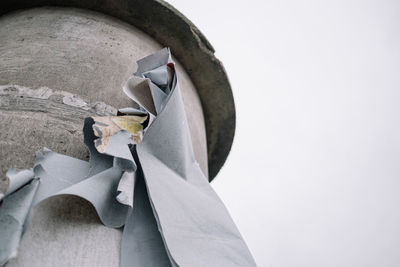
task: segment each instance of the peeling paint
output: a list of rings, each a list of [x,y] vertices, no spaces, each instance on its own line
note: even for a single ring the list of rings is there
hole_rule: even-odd
[[[72,106],[79,107],[86,110],[89,110],[90,108],[87,103],[78,97],[74,95],[70,95],[72,96],[64,96],[63,99],[62,98],[64,104]]]
[[[74,107],[89,111],[92,111],[100,115],[117,115],[117,109],[113,107],[102,102],[97,101],[93,103],[89,103],[84,100],[77,95],[71,93],[66,91],[58,90],[54,90],[50,88],[46,87],[41,87],[34,89],[28,87],[12,84],[5,85],[0,85],[0,96],[12,96],[23,97],[46,100],[50,100]]]

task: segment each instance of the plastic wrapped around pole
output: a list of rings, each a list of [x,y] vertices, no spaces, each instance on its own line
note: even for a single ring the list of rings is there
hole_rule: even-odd
[[[0,84],[1,170],[4,175],[8,167],[29,168],[33,165],[34,151],[47,147],[57,152],[85,160],[88,160],[88,152],[82,142],[82,118],[90,116],[116,114],[118,108],[132,105],[120,89],[127,79],[137,68],[135,61],[158,50],[163,47],[141,31],[114,18],[85,10],[58,8],[39,8],[10,14],[0,18],[0,47],[1,51]],[[94,209],[84,200],[69,196],[59,196],[47,200],[35,207],[32,211],[30,223],[21,244],[18,257],[6,266],[120,266],[121,237],[121,230],[104,227],[99,221]],[[196,159],[207,175],[207,156],[205,126],[202,108],[196,89],[182,67],[176,64]]]

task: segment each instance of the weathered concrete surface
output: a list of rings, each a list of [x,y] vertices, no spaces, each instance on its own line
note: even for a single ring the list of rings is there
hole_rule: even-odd
[[[83,142],[82,129],[84,117],[96,114],[102,115],[115,113],[116,109],[133,105],[122,92],[121,87],[127,79],[137,69],[135,61],[158,50],[163,47],[141,31],[114,18],[85,10],[52,7],[20,11],[0,17],[0,158],[2,175],[9,167],[32,168],[35,151],[45,146],[57,152],[87,160],[88,152]],[[6,266],[119,266],[121,230],[107,228],[100,223],[92,207],[84,200],[69,196],[51,198],[41,203],[32,210],[31,222],[21,244],[18,257]],[[203,171],[207,174],[207,158],[205,126],[201,103],[196,90],[189,77],[181,66],[177,64],[178,74],[196,157]]]
[[[89,103],[103,102],[116,108],[120,108],[134,105],[121,90],[128,77],[137,69],[135,61],[160,49],[161,45],[142,32],[131,26],[107,16],[85,10],[58,8],[42,8],[19,12],[0,17],[0,86],[11,85],[23,86],[34,90],[45,86],[56,91],[64,91],[72,93]],[[0,153],[2,172],[17,163],[26,162],[15,167],[24,168],[32,166],[32,160],[27,160],[26,152],[31,151],[30,155],[39,148],[46,146],[59,152],[63,153],[65,149],[58,149],[60,142],[65,142],[65,136],[71,134],[56,128],[48,129],[49,136],[43,135],[43,128],[33,126],[40,125],[49,120],[48,116],[55,117],[54,111],[52,115],[45,110],[41,110],[41,115],[34,115],[39,120],[44,120],[40,123],[22,119],[13,118],[21,126],[11,128],[7,124],[1,123],[2,135],[15,136],[15,142],[5,139],[0,140],[4,143]],[[207,175],[207,163],[206,138],[204,120],[201,104],[194,86],[181,66],[177,64],[178,73],[192,137],[196,158],[203,170]],[[62,120],[72,120],[76,123],[73,136],[78,140],[83,140],[80,132],[75,130],[82,127],[82,117],[61,113],[56,115]],[[12,105],[8,106],[4,103],[15,96],[11,90],[8,95],[3,93],[0,109],[12,112]],[[36,138],[24,136],[25,131],[31,132]],[[24,140],[37,140],[26,144]],[[18,135],[22,142],[19,144]],[[26,106],[25,111],[30,111]]]
[[[91,204],[85,200],[74,196],[58,196],[46,200],[39,205],[39,207],[34,208],[27,231],[23,238],[18,251],[18,256],[7,264],[7,267],[53,267],[57,266],[68,267],[95,267],[100,266],[109,267],[113,266],[116,267],[120,266],[120,257],[122,230],[118,229],[108,228],[102,225],[98,218],[95,210]]]
[[[203,107],[205,118],[207,137],[209,176],[210,181],[214,178],[224,163],[230,150],[234,135],[235,127],[235,108],[231,88],[225,71],[221,63],[214,55],[214,50],[207,40],[195,26],[172,6],[161,0],[41,0],[2,0],[0,4],[0,15],[11,11],[33,7],[48,6],[64,6],[75,7],[97,11],[117,18],[137,27],[150,35],[163,45],[171,47],[172,52],[183,65],[197,88]]]
[[[89,155],[87,150],[83,143],[82,126],[85,117],[96,115],[114,115],[118,112],[115,108],[102,102],[87,103],[75,95],[64,91],[55,91],[45,87],[34,89],[13,85],[0,86],[0,147],[1,179],[6,177],[4,175],[11,166],[23,169],[32,167],[34,162],[34,155],[35,151],[43,149],[43,147],[47,147],[57,152],[79,158],[83,160],[88,160]]]

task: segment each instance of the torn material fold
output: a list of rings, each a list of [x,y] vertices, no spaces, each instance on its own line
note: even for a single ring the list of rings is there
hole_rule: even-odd
[[[21,188],[11,194],[6,196],[3,201],[0,210],[0,266],[5,265],[9,259],[17,256],[17,252],[20,240],[22,237],[27,221],[28,216],[32,205],[33,200],[39,185],[39,179],[33,179]]]
[[[119,116],[86,118],[84,125],[84,141],[90,152],[90,161],[86,162],[59,154],[46,149],[44,153],[38,152],[33,170],[17,172],[11,168],[8,174],[9,185],[3,194],[4,198],[0,211],[0,236],[6,232],[7,239],[0,238],[0,266],[14,256],[31,206],[51,196],[65,194],[77,195],[88,200],[95,208],[103,224],[109,227],[124,227],[121,252],[121,266],[256,266],[251,254],[223,204],[213,190],[195,159],[187,121],[184,110],[176,73],[169,49],[162,49],[154,54],[138,61],[138,70],[127,82],[123,89],[127,96],[140,105],[139,109],[129,108],[119,109]],[[17,229],[12,228],[13,220],[19,221]]]
[[[4,183],[4,186],[0,187],[0,190],[3,189],[3,192],[0,192],[0,202],[3,198],[3,197],[12,193],[26,184],[31,180],[34,178],[34,174],[33,170],[25,170],[17,171],[16,169],[12,168],[6,172],[7,179]]]

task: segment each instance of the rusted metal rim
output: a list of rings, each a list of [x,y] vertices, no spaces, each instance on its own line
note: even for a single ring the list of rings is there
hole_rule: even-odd
[[[182,64],[190,76],[198,91],[202,104],[205,119],[207,139],[209,175],[210,181],[215,177],[223,165],[230,151],[234,136],[235,128],[235,107],[232,92],[228,78],[222,63],[215,56],[213,47],[191,21],[166,2],[159,0],[2,0],[0,4],[0,15],[20,9],[49,6],[75,7],[100,12],[115,17],[136,27],[150,35],[162,45],[170,47],[172,53]]]

